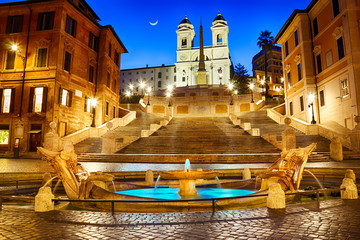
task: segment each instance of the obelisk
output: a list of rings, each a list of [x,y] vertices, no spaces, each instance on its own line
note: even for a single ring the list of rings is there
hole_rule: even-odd
[[[202,85],[207,84],[206,77],[206,72],[204,60],[204,54],[203,37],[203,32],[202,21],[200,24],[200,52],[199,63],[198,76],[198,80],[197,84],[200,85]]]

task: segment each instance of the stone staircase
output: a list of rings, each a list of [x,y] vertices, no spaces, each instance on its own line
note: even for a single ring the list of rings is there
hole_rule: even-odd
[[[126,145],[130,144],[135,141],[141,137],[141,131],[145,129],[149,129],[150,124],[159,123],[163,118],[159,116],[152,114],[145,113],[139,109],[136,104],[131,104],[127,105],[122,105],[122,107],[126,107],[132,111],[136,111],[136,118],[132,122],[125,126],[116,128],[110,131],[119,136],[119,139]],[[76,153],[102,153],[102,138],[89,138],[81,142],[80,142],[74,146]]]

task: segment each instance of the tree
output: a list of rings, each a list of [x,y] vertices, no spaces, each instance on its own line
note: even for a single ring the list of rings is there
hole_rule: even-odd
[[[238,91],[239,94],[244,94],[248,93],[249,89],[249,78],[248,80],[249,75],[247,69],[241,64],[239,63],[235,66],[234,71],[234,77],[235,87]]]
[[[265,78],[266,92],[266,96],[268,96],[268,91],[269,87],[268,86],[267,67],[267,52],[268,50],[271,52],[273,46],[273,42],[274,38],[268,30],[264,30],[266,31],[261,31],[261,32],[257,40],[258,40],[257,45],[264,50],[265,62],[265,70],[264,68],[265,74]]]

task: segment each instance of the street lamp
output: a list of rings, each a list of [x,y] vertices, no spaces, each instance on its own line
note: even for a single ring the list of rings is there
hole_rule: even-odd
[[[92,107],[93,113],[93,117],[91,127],[95,127],[95,109],[97,104],[97,100],[95,98],[91,98],[93,99],[90,99],[90,104]]]
[[[167,87],[167,91],[171,93],[173,89],[173,86],[172,85],[168,85]]]
[[[142,95],[144,95],[144,93],[145,83],[143,82],[140,83],[140,87],[142,90]]]
[[[166,96],[170,99],[169,100],[168,106],[171,107],[171,103],[170,100],[171,96],[171,92],[166,92]]]
[[[253,94],[254,84],[252,83],[251,82],[249,86],[251,90],[251,103],[254,103]]]
[[[276,90],[278,93],[278,97],[277,95],[278,100],[278,104],[280,104],[280,88],[278,87],[277,86]]]
[[[15,52],[17,56],[18,56],[22,59],[23,63],[23,67],[22,82],[21,99],[19,115],[17,116],[21,117],[22,113],[23,97],[24,88],[25,82],[26,64],[27,63],[26,58],[26,56],[23,56],[19,53],[21,53],[21,51],[16,44],[12,44],[11,46],[11,50]]]
[[[234,86],[232,83],[231,83],[230,82],[228,86],[230,97],[230,105],[234,105],[233,104],[232,90]]]
[[[149,87],[147,88],[148,96],[148,101],[147,105],[150,106],[150,102],[149,101],[150,99],[151,87]]]
[[[312,93],[313,94],[309,94],[309,98],[310,104],[308,105],[309,109],[311,106],[312,112],[312,119],[311,124],[316,124],[314,112],[314,105],[313,103],[315,99],[315,95]]]
[[[264,92],[264,88],[265,80],[263,78],[260,82],[260,83],[262,87],[262,92]]]

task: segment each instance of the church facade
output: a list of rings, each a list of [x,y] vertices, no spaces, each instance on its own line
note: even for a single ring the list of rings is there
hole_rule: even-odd
[[[169,84],[175,87],[181,87],[203,85],[216,85],[229,84],[230,80],[230,69],[231,63],[229,55],[228,38],[229,29],[226,21],[222,15],[218,13],[213,22],[211,27],[212,35],[212,45],[203,47],[204,67],[203,72],[206,72],[206,80],[202,82],[198,82],[198,74],[200,58],[200,47],[194,47],[194,42],[195,34],[194,27],[186,16],[180,23],[177,30],[177,57],[175,66],[166,66],[148,67],[140,69],[143,74],[150,74],[152,76],[143,81],[139,78],[134,78],[139,71],[139,68],[133,69],[123,69],[121,76],[121,93],[123,94],[129,91],[133,94],[142,94],[142,90],[137,85],[144,82],[146,86],[150,86],[155,93],[166,89]],[[164,74],[157,76],[157,72],[164,72]]]
[[[212,23],[211,32],[212,30],[212,45],[204,47],[203,51],[204,53],[204,59],[206,74],[206,85],[213,85],[228,84],[230,80],[230,69],[231,63],[229,55],[228,38],[229,29],[226,21],[223,16],[219,13]],[[195,33],[194,28],[189,19],[186,16],[180,23],[176,32],[177,34],[177,61],[175,65],[177,69],[176,74],[176,86],[178,87],[199,85],[204,83],[199,83],[198,78],[198,74],[200,55],[200,51],[199,47],[194,47],[194,41]]]

